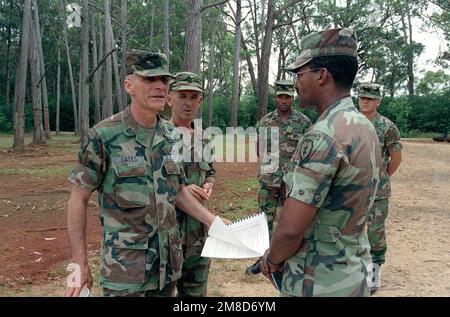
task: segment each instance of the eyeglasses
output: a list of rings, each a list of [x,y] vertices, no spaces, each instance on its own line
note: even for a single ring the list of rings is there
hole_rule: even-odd
[[[312,72],[322,69],[326,69],[324,68],[314,68],[316,69],[312,69],[305,71],[295,73],[296,76],[295,79],[297,82],[301,77],[301,75],[305,73]]]

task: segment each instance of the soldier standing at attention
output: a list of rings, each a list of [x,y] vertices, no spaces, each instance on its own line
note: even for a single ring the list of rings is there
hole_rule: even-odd
[[[276,171],[268,172],[264,171],[264,165],[269,163],[261,162],[258,178],[260,186],[258,197],[258,202],[260,210],[266,213],[268,219],[269,235],[273,232],[274,222],[278,207],[282,207],[286,198],[286,185],[283,180],[283,176],[286,171],[295,151],[298,141],[312,124],[311,120],[301,112],[293,109],[292,107],[294,99],[294,85],[293,81],[281,80],[275,82],[275,101],[276,109],[266,115],[256,124],[257,132],[261,127],[268,128],[274,127],[279,128],[279,166]],[[259,267],[259,260],[245,270],[247,274],[257,274],[260,272]],[[266,148],[274,151],[269,144]],[[261,145],[261,141],[257,143]]]
[[[173,126],[162,120],[157,113],[164,107],[168,96],[169,79],[173,77],[168,71],[167,57],[163,54],[131,50],[126,57],[126,67],[127,75],[123,85],[131,98],[131,104],[123,111],[99,123],[87,133],[78,153],[77,163],[69,178],[73,185],[68,206],[68,229],[73,261],[81,267],[78,286],[69,285],[66,296],[78,296],[83,286],[92,287],[92,276],[88,264],[86,245],[86,221],[87,205],[92,192],[97,189],[100,209],[100,219],[102,227],[102,244],[100,282],[104,296],[172,296],[181,273],[183,259],[181,238],[176,216],[175,205],[207,225],[211,225],[215,217],[186,189],[186,179],[181,164],[173,160],[172,149],[178,140],[173,137]]]
[[[374,203],[370,211],[368,221],[368,236],[371,248],[371,253],[373,264],[370,268],[372,272],[370,279],[370,288],[372,292],[376,291],[381,285],[380,272],[380,266],[385,263],[385,254],[387,250],[387,246],[385,228],[385,224],[388,214],[389,197],[391,196],[391,187],[390,178],[398,168],[402,160],[402,146],[400,142],[400,133],[398,129],[392,121],[378,113],[377,109],[381,102],[380,85],[375,83],[361,83],[359,89],[359,104],[360,112],[366,116],[373,124],[377,133],[381,148],[382,160],[382,164],[381,177]]]
[[[168,104],[172,110],[172,116],[169,122],[175,126],[184,129],[190,137],[191,142],[187,145],[190,150],[190,160],[187,162],[183,161],[183,166],[188,182],[186,187],[199,202],[204,202],[210,198],[216,179],[213,164],[205,161],[201,152],[203,148],[204,144],[198,149],[195,148],[194,138],[194,129],[203,129],[194,125],[194,120],[201,105],[203,95],[202,82],[198,75],[188,72],[181,72],[175,75],[175,79],[170,84],[170,88]],[[193,217],[183,212],[178,213],[182,237],[184,262],[182,269],[182,275],[177,284],[178,297],[198,297],[207,295],[207,283],[210,264],[210,259],[205,257],[201,257],[201,253],[204,245],[206,237],[205,226]],[[201,153],[196,153],[197,149]]]
[[[283,272],[281,296],[369,296],[366,267],[370,260],[369,244],[365,227],[370,206],[373,202],[378,183],[381,158],[379,144],[375,129],[368,119],[357,110],[351,98],[350,91],[358,68],[356,35],[351,28],[339,28],[313,33],[302,39],[299,59],[287,68],[296,74],[296,86],[303,106],[317,109],[320,115],[317,121],[300,140],[289,171],[284,177],[288,194],[272,237],[270,247],[260,261],[261,272],[270,279],[270,273],[277,271]]]

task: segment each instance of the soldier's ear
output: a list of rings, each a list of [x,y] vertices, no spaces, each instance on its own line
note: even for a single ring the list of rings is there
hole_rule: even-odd
[[[130,96],[134,96],[134,92],[133,79],[129,76],[128,75],[124,81],[124,87],[126,91]]]
[[[173,104],[172,105],[173,99],[173,97],[170,91],[167,98],[167,105],[172,108]]]

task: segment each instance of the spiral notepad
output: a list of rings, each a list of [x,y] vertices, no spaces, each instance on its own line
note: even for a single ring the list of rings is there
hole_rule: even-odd
[[[208,237],[202,252],[202,256],[216,258],[249,258],[262,256],[269,246],[269,236],[267,220],[265,213],[260,213],[239,220],[229,224],[226,226],[218,216],[211,226],[208,233]]]

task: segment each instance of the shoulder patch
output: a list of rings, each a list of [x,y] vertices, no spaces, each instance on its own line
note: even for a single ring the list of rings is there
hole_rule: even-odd
[[[320,133],[314,132],[315,131],[310,131],[306,134],[308,135],[305,135],[305,139],[316,140],[320,140],[321,138],[321,137]]]
[[[302,161],[306,161],[309,157],[311,154],[313,147],[313,139],[312,139],[308,137],[303,139],[300,145],[299,153],[301,162]]]

